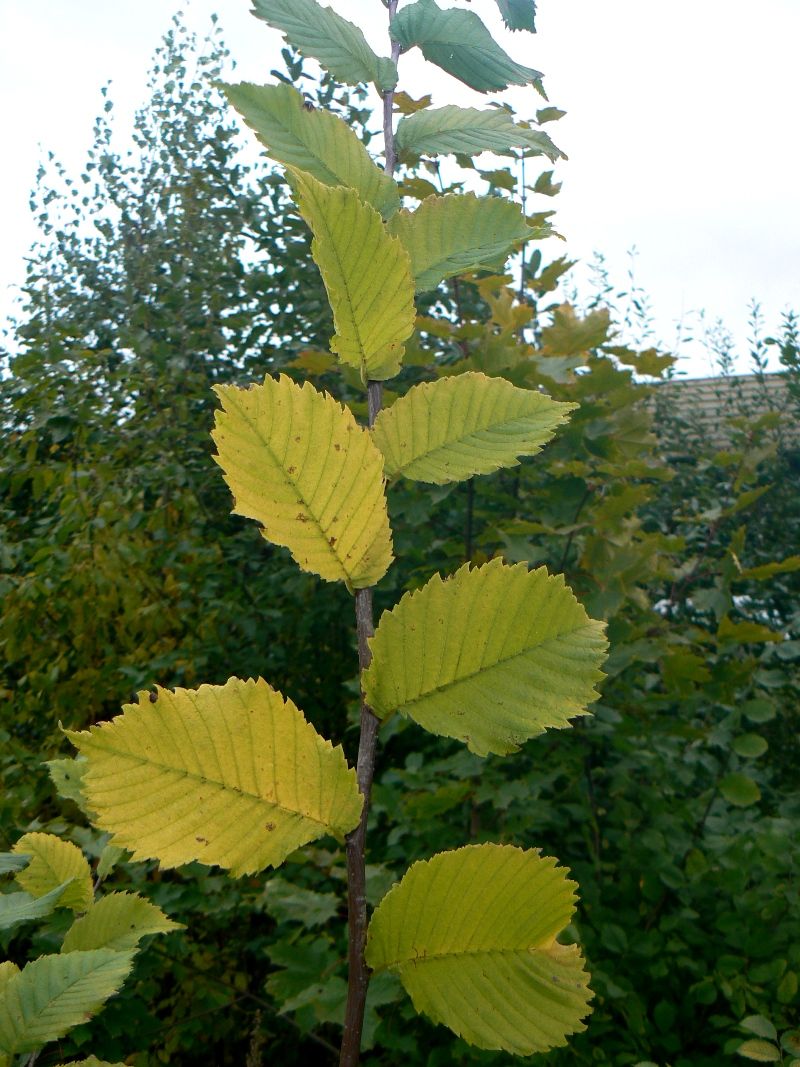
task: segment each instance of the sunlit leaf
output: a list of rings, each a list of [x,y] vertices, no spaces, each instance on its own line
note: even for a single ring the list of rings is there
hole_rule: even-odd
[[[173,922],[156,905],[134,893],[119,892],[105,896],[92,906],[86,914],[76,920],[65,936],[61,952],[106,948],[122,951],[135,949],[142,937],[157,933],[164,933],[183,928],[182,924]]]
[[[243,390],[234,386],[216,386],[224,410],[217,413],[213,437],[218,450],[217,461],[234,496],[234,512],[261,522],[266,540],[288,547],[296,563],[328,581],[345,581],[351,589],[374,585],[391,565],[391,540],[384,489],[383,460],[368,431],[357,425],[351,411],[307,382],[300,387],[285,376],[275,379],[268,376],[263,383]]]
[[[353,771],[347,767],[342,751],[320,736],[293,703],[262,681],[233,679],[222,686],[202,685],[198,690],[156,690],[156,702],[142,692],[139,704],[126,705],[123,715],[86,731],[67,734],[89,761],[85,787],[100,828],[113,832],[113,842],[131,851],[135,859],[158,859],[162,867],[174,867],[195,860],[229,869],[236,876],[279,865],[291,851],[328,833],[343,835],[358,824],[362,802]]]
[[[363,379],[383,380],[396,375],[401,365],[404,341],[412,335],[415,322],[414,289],[408,256],[401,242],[388,233],[377,211],[361,201],[352,189],[326,186],[307,174],[294,172],[293,186],[300,210],[313,233],[312,253],[322,275],[332,310],[336,334],[331,341],[331,347],[343,362],[360,370]]]
[[[7,981],[0,992],[0,1050],[10,1054],[33,1051],[49,1041],[57,1040],[78,1024],[84,1022],[118,991],[131,968],[133,954],[102,950],[44,956],[26,966]]]
[[[400,9],[392,22],[391,35],[406,50],[415,46],[419,46],[425,58],[476,90],[484,92],[504,89],[511,85],[541,84],[541,73],[517,63],[496,43],[488,29],[474,12],[457,9],[441,10],[433,0],[419,0]]]
[[[317,59],[338,81],[353,85],[363,82],[373,82],[379,90],[393,89],[397,83],[397,69],[390,59],[377,56],[358,27],[336,13],[332,8],[318,4],[315,0],[253,0],[253,13],[272,27],[283,32],[288,43],[304,55]]]
[[[447,581],[436,575],[421,589],[405,595],[394,609],[382,615],[371,645],[373,660],[363,679],[368,702],[381,719],[397,711],[434,733],[464,741],[477,754],[514,752],[520,744],[550,727],[565,728],[573,716],[583,715],[595,697],[606,646],[602,624],[592,621],[559,576],[550,576],[543,567],[529,573],[526,563],[508,567],[499,558],[471,571],[466,565]]]
[[[90,867],[81,850],[74,844],[50,834],[34,832],[23,835],[14,846],[13,852],[31,855],[30,863],[15,875],[15,879],[21,888],[35,897],[43,897],[67,882],[71,883],[59,897],[58,905],[77,911],[85,911],[93,900],[93,883]]]
[[[370,922],[366,955],[369,966],[375,971],[388,970],[398,974],[418,1011],[445,1025],[469,1043],[485,1049],[501,1049],[521,1056],[565,1045],[567,1036],[583,1030],[591,993],[578,947],[561,945],[555,938],[569,922],[575,907],[574,885],[552,858],[540,857],[538,850],[524,850],[508,845],[482,844],[438,854],[430,860],[415,863],[378,906]]]
[[[299,91],[286,84],[264,85],[241,83],[223,86],[227,96],[276,161],[310,174],[319,181],[330,186],[346,186],[355,190],[359,198],[387,217],[401,206],[397,184],[376,165],[355,133],[340,117],[325,109],[306,110]]]
[[[79,758],[61,758],[45,762],[54,786],[59,796],[76,804],[81,810],[85,812],[85,798],[82,787],[82,778],[85,767],[85,762]]]
[[[391,218],[388,229],[400,239],[409,254],[417,291],[434,289],[443,279],[472,270],[501,268],[510,253],[526,240],[540,236],[540,232],[529,226],[520,208],[512,202],[498,198],[481,198],[469,193],[426,198],[415,211],[402,210]]]
[[[501,378],[490,378],[480,373],[468,372],[460,375],[414,386],[407,394],[379,414],[373,429],[374,439],[384,456],[387,476],[401,475],[413,480],[442,484],[516,465],[518,456],[532,456],[539,452],[574,406],[557,402],[535,391],[517,388]]]
[[[472,155],[488,151],[503,153],[515,148],[524,148],[536,154],[544,154],[554,162],[563,155],[546,133],[515,124],[509,112],[501,108],[483,110],[447,105],[441,108],[421,110],[400,120],[396,135],[397,146],[402,151],[428,155],[451,153]]]

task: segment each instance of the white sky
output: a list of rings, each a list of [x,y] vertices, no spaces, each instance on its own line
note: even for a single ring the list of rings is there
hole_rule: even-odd
[[[538,35],[510,34],[502,30],[493,0],[476,0],[471,4],[516,59],[543,71],[550,102],[568,111],[568,117],[547,128],[570,158],[556,167],[556,179],[564,182],[560,196],[541,205],[558,207],[556,224],[568,241],[551,243],[551,256],[562,254],[588,261],[594,249],[605,254],[613,281],[624,286],[630,248],[638,248],[636,276],[651,298],[659,339],[666,347],[674,343],[676,321],[695,309],[723,319],[744,353],[748,302],[759,299],[770,328],[788,306],[800,309],[800,139],[797,135],[799,0],[669,0],[539,0]],[[0,0],[0,101],[2,105],[4,158],[0,173],[0,314],[7,315],[35,229],[28,216],[28,193],[43,150],[51,149],[70,171],[78,172],[90,142],[93,119],[100,107],[99,86],[110,79],[118,131],[127,132],[134,109],[144,102],[146,74],[153,51],[178,5],[159,0]],[[211,11],[217,11],[240,78],[266,82],[270,67],[277,65],[281,36],[249,15],[247,0],[184,0],[181,6],[191,27],[205,32]],[[400,87],[416,96],[433,89],[434,103],[486,104],[486,100],[411,55],[400,60]],[[335,9],[361,26],[376,49],[386,55],[385,12],[380,0],[336,0]],[[523,117],[543,104],[531,88],[505,93]],[[709,373],[707,362],[689,353],[681,365],[691,374]]]

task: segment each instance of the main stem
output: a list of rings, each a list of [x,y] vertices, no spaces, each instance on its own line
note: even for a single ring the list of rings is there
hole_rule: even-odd
[[[339,1067],[356,1067],[359,1063],[365,1007],[370,975],[364,956],[368,921],[367,913],[365,860],[367,823],[375,762],[379,721],[367,703],[362,684],[360,711],[360,736],[356,770],[358,785],[364,799],[360,823],[346,838],[346,856],[348,879],[348,990]],[[361,589],[355,593],[355,605],[359,666],[362,675],[370,664],[371,656],[368,641],[374,634],[372,589]],[[397,163],[392,118],[394,92],[390,90],[383,94],[383,127],[385,146],[385,172],[392,176]],[[368,424],[372,427],[382,404],[382,384],[377,381],[369,381],[367,386]],[[386,0],[390,24],[396,12],[398,0]],[[400,45],[393,41],[391,47],[391,56],[396,65],[400,52]]]

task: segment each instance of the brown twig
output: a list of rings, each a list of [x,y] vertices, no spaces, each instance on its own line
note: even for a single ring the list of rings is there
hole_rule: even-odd
[[[359,1062],[365,1007],[370,975],[365,958],[365,950],[368,918],[367,913],[365,860],[367,823],[376,754],[379,721],[367,703],[362,684],[359,745],[356,770],[359,789],[363,797],[363,807],[359,826],[346,837],[346,853],[348,884],[348,989],[339,1067],[357,1067]],[[372,589],[361,589],[355,593],[355,604],[359,665],[362,676],[372,660],[368,642],[374,633]],[[392,176],[397,160],[393,126],[393,89],[383,93],[383,126],[385,149],[385,172]],[[369,426],[373,425],[382,404],[382,387],[380,382],[368,381],[367,389]],[[390,26],[396,12],[398,0],[386,0]],[[396,65],[400,54],[400,44],[393,41],[391,45],[391,58]]]

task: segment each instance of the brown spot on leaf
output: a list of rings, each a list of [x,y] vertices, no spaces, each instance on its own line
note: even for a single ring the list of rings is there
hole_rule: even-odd
[[[275,824],[271,822],[267,822],[265,825],[265,830],[269,832],[274,831],[275,829]]]

